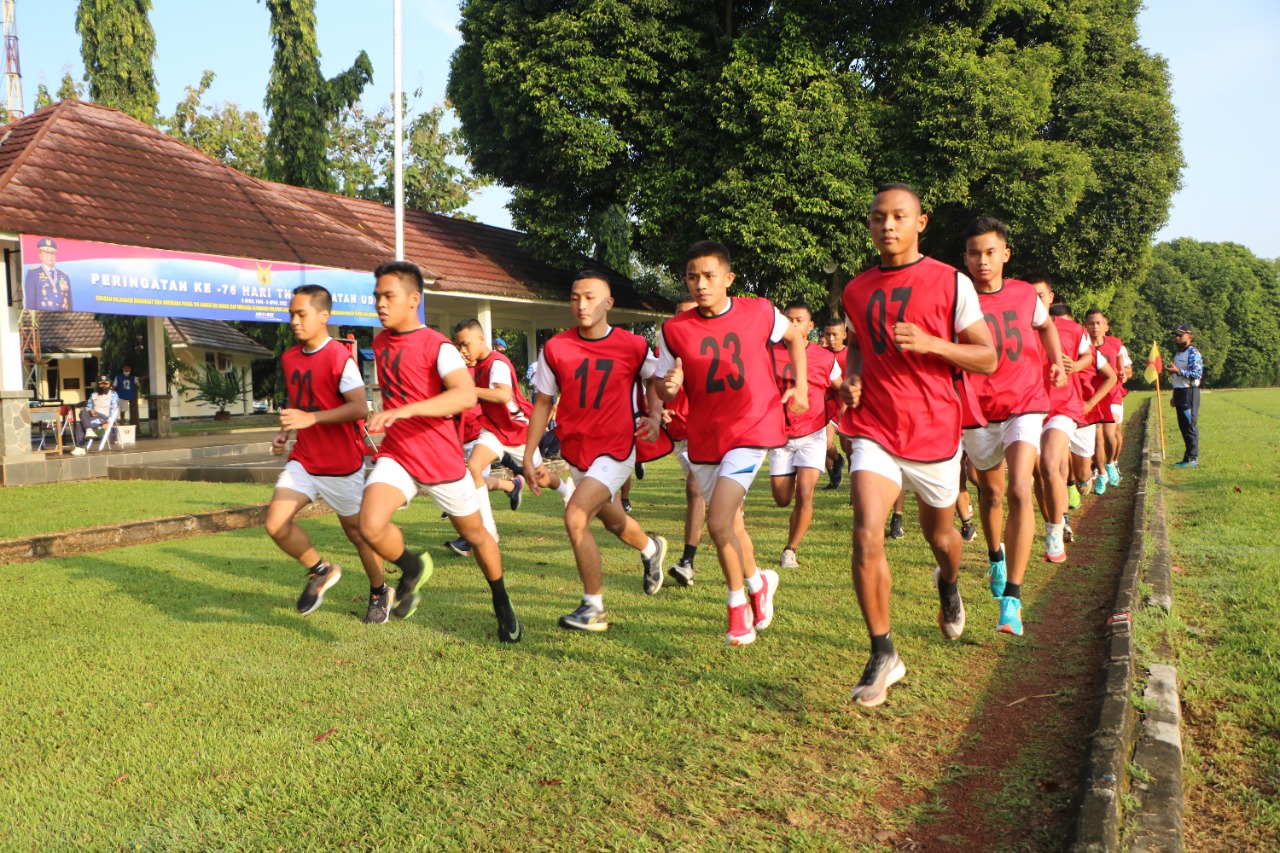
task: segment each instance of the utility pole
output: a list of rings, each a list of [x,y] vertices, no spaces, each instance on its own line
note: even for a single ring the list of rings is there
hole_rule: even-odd
[[[3,26],[5,61],[6,91],[7,95],[6,106],[10,122],[24,117],[18,42],[15,12],[15,0],[3,0]]]

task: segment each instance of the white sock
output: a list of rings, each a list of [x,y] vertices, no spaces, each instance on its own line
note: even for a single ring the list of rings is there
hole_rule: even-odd
[[[1059,523],[1056,524],[1046,523],[1046,533],[1047,537],[1051,537],[1055,535],[1062,535],[1063,531],[1063,524]]]
[[[734,607],[742,606],[747,604],[747,596],[742,588],[735,590],[729,590],[728,595],[728,607]]]
[[[603,596],[602,593],[593,595],[585,594],[582,597],[583,602],[591,605],[599,609],[603,610]]]
[[[560,486],[556,487],[556,492],[567,502],[574,492],[575,487],[572,480],[569,477],[565,476],[561,478]]]
[[[651,536],[647,541],[645,546],[641,550],[642,557],[646,559],[652,558],[657,553],[657,544]]]
[[[746,578],[746,584],[751,593],[758,593],[764,586],[764,580],[759,569],[757,567],[756,574]]]
[[[499,536],[497,531],[487,486],[483,484],[476,488],[479,505],[480,513],[483,525],[493,538],[495,542],[499,542]]]

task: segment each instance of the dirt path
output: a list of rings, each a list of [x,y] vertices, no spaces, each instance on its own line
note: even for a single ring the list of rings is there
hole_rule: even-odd
[[[1039,539],[1027,574],[1037,573],[1044,584],[1035,607],[1023,612],[1026,631],[1022,647],[1001,662],[981,710],[968,725],[952,763],[963,768],[955,779],[928,794],[941,817],[883,840],[895,849],[916,851],[1061,850],[1066,844],[1074,817],[1074,806],[1101,678],[1104,632],[1127,551],[1137,462],[1140,457],[1140,423],[1130,423],[1126,432],[1122,483],[1102,497],[1089,497],[1071,519],[1077,538],[1068,545],[1068,562],[1055,566],[1043,560]]]

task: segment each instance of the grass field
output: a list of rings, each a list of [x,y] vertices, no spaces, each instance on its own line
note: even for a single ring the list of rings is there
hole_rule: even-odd
[[[1280,567],[1276,545],[1280,524],[1280,389],[1205,393],[1202,397],[1200,469],[1163,468],[1174,574],[1174,612],[1168,619],[1148,618],[1143,625],[1149,658],[1171,657],[1182,683],[1187,767],[1187,850],[1280,850]],[[1166,398],[1166,444],[1171,459],[1181,459],[1183,445]],[[1163,652],[1157,645],[1162,634],[1169,644]]]
[[[985,588],[982,538],[967,546],[962,586],[970,624],[959,643],[943,642],[936,624],[931,559],[910,516],[907,539],[892,544],[894,633],[909,674],[880,709],[861,712],[846,697],[866,661],[866,637],[850,587],[847,494],[819,492],[817,520],[799,556],[803,567],[783,575],[775,624],[750,648],[724,645],[724,597],[713,552],[702,547],[695,586],[643,596],[638,557],[603,533],[610,631],[603,635],[568,634],[554,620],[577,605],[580,589],[554,497],[529,498],[520,514],[497,510],[510,591],[527,630],[519,647],[499,646],[485,585],[472,562],[449,556],[441,544],[452,532],[425,500],[399,516],[411,543],[430,547],[438,565],[421,609],[410,621],[362,626],[367,586],[333,516],[304,522],[321,548],[348,569],[319,612],[302,619],[292,609],[303,575],[256,529],[55,560],[0,568],[0,608],[11,614],[0,659],[0,712],[6,744],[0,755],[0,848],[17,850],[536,849],[880,850],[908,835],[951,845],[943,791],[965,786],[969,754],[1012,747],[1011,771],[973,804],[995,829],[987,850],[1054,850],[1063,843],[1079,765],[1062,758],[1079,750],[1079,733],[1061,721],[1088,701],[1095,662],[1083,659],[1095,633],[1054,650],[1040,648],[1036,634],[1053,607],[1105,607],[1094,587],[1110,583],[1089,566],[1034,563],[1024,588],[1025,638],[995,634],[997,609]],[[1044,699],[1034,742],[983,743],[974,722],[1000,715],[1007,702],[992,703],[1046,650],[1073,674]],[[677,542],[684,495],[674,462],[662,460],[632,494],[637,519]],[[786,511],[772,507],[763,478],[754,487],[747,512],[763,566],[773,563],[783,543]],[[196,502],[224,499],[201,484]],[[156,500],[168,511],[180,501],[176,493]],[[104,511],[125,498],[99,496]]]
[[[266,503],[271,497],[271,487],[257,484],[235,484],[146,481],[98,480],[0,488],[0,540],[59,532],[94,526],[212,511],[220,509]]]

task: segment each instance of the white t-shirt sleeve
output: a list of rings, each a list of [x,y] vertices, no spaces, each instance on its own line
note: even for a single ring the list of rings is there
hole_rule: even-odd
[[[640,374],[641,381],[653,378],[658,372],[658,358],[653,354],[651,350],[647,350],[645,359],[641,367]]]
[[[1039,298],[1036,298],[1033,312],[1032,323],[1033,328],[1038,329],[1044,328],[1051,320],[1047,310]]]
[[[984,319],[977,293],[972,281],[962,273],[957,273],[956,299],[954,317],[954,327],[957,333]]]
[[[466,370],[466,364],[456,347],[451,344],[442,344],[437,357],[436,368],[440,376],[443,377],[456,370]]]
[[[843,377],[843,371],[840,358],[837,356],[833,361],[832,369],[831,369],[829,377],[831,383],[834,384],[840,381]]]
[[[339,392],[344,395],[348,392],[364,386],[364,381],[354,360],[349,358],[346,362],[339,380]]]
[[[539,394],[545,395],[553,399],[558,395],[559,389],[557,378],[545,360],[545,352],[540,354],[534,371],[533,384]]]
[[[1133,364],[1131,357],[1126,347],[1122,345],[1119,351],[1119,356],[1118,361],[1121,368],[1131,367]]]
[[[657,339],[658,355],[656,359],[656,364],[655,375],[660,375],[665,376],[675,365],[675,359],[667,347],[662,330],[658,330]]]
[[[775,307],[774,310],[774,323],[770,338],[770,343],[777,343],[782,341],[790,325],[790,320]]]
[[[1081,334],[1079,346],[1076,355],[1076,359],[1089,353],[1091,345],[1088,335]]]
[[[503,385],[514,388],[514,384],[511,371],[507,364],[500,360],[495,360],[492,365],[489,372],[489,387],[494,387],[499,385]]]

